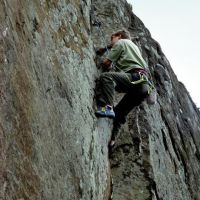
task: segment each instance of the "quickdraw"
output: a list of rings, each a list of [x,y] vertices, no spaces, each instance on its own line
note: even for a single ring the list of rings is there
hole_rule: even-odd
[[[97,17],[95,13],[95,9],[93,5],[90,12],[91,18],[93,18],[92,23],[92,25],[97,27],[98,29],[98,33],[102,34],[100,36],[103,42],[103,44],[107,45],[106,44],[106,39],[105,41],[103,30],[101,28],[102,24]],[[106,53],[108,54],[109,52],[109,48],[108,50],[107,46],[105,46]]]

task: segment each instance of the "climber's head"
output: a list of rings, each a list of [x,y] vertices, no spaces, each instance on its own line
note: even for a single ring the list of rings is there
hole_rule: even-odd
[[[111,43],[114,44],[120,39],[131,39],[129,31],[128,31],[124,29],[119,31],[118,31],[112,34],[111,37]]]

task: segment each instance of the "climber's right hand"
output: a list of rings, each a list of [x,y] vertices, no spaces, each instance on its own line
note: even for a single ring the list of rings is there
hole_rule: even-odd
[[[110,49],[112,48],[113,44],[109,44],[108,46],[107,44],[107,49],[111,50]]]
[[[106,48],[99,48],[96,52],[97,55],[101,56],[106,52]]]
[[[102,56],[106,51],[111,49],[113,45],[111,44],[107,45],[107,46],[103,48],[99,48],[96,52],[97,55]]]

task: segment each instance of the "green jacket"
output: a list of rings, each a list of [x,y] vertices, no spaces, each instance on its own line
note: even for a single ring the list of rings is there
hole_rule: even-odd
[[[135,68],[146,68],[147,66],[147,65],[144,59],[143,59],[139,49],[131,40],[127,39],[120,39],[112,48],[107,57],[110,60],[117,66],[117,69],[122,70],[125,72]]]

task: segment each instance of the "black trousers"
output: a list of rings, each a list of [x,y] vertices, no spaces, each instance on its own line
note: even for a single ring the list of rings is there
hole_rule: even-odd
[[[135,81],[140,79],[140,77],[139,73],[135,72],[136,73],[113,72],[105,72],[100,76],[100,80],[97,91],[97,103],[99,106],[112,105],[113,105],[114,101],[114,94],[115,90],[121,93],[125,93],[124,97],[121,100],[114,108],[115,113],[115,117],[113,125],[112,135],[111,139],[114,140],[117,135],[118,132],[121,125],[121,124],[125,123],[127,114],[136,106],[140,105],[143,100],[147,97],[149,87],[147,83],[133,84],[132,81]]]

